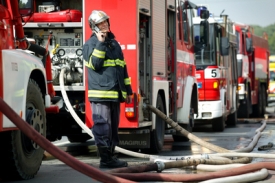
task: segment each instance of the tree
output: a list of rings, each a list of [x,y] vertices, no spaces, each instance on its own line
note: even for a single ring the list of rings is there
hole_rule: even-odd
[[[265,27],[263,27],[256,25],[250,25],[254,30],[254,34],[258,36],[263,36],[263,33],[266,32],[268,36],[268,42],[270,51],[270,55],[275,55],[275,23],[270,25],[269,25]]]

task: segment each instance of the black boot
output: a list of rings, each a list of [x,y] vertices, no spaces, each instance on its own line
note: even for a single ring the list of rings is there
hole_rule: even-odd
[[[99,154],[101,158],[100,163],[100,168],[115,168],[126,167],[128,166],[127,162],[118,160],[115,156],[114,158],[112,154],[112,149],[111,147],[103,146],[97,146],[98,148]]]

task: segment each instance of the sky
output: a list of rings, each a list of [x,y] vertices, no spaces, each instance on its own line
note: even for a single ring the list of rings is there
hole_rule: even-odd
[[[251,25],[258,25],[264,27],[273,24],[275,24],[275,0],[188,0],[198,5],[202,4],[207,6],[210,11],[210,13],[214,13],[215,16],[219,16],[222,11],[224,10],[224,14],[228,15],[231,20],[233,21]]]

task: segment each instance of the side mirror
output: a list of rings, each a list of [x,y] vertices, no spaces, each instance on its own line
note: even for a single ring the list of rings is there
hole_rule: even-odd
[[[204,9],[201,9],[200,12],[200,18],[203,19],[208,19],[209,17],[209,11]]]
[[[253,51],[252,39],[250,38],[246,38],[246,50],[249,54],[250,53]]]
[[[20,15],[23,16],[27,16],[31,14],[32,12],[33,14],[34,6],[33,0],[18,0],[19,10]]]
[[[229,54],[229,38],[227,37],[222,37],[220,43],[220,54],[223,56],[228,56]]]
[[[203,44],[208,44],[209,34],[209,24],[207,20],[203,20],[205,21],[201,21],[200,24],[200,42]]]

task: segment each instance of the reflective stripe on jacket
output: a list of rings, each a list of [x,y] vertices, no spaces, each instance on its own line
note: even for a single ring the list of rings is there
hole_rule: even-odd
[[[121,48],[117,41],[114,39],[114,35],[110,32],[109,32],[105,42],[100,42],[94,33],[88,41],[83,45],[83,58],[88,71],[88,96],[90,101],[96,102],[105,101],[109,101],[124,102],[127,95],[132,95],[131,82],[128,76],[126,64]]]

